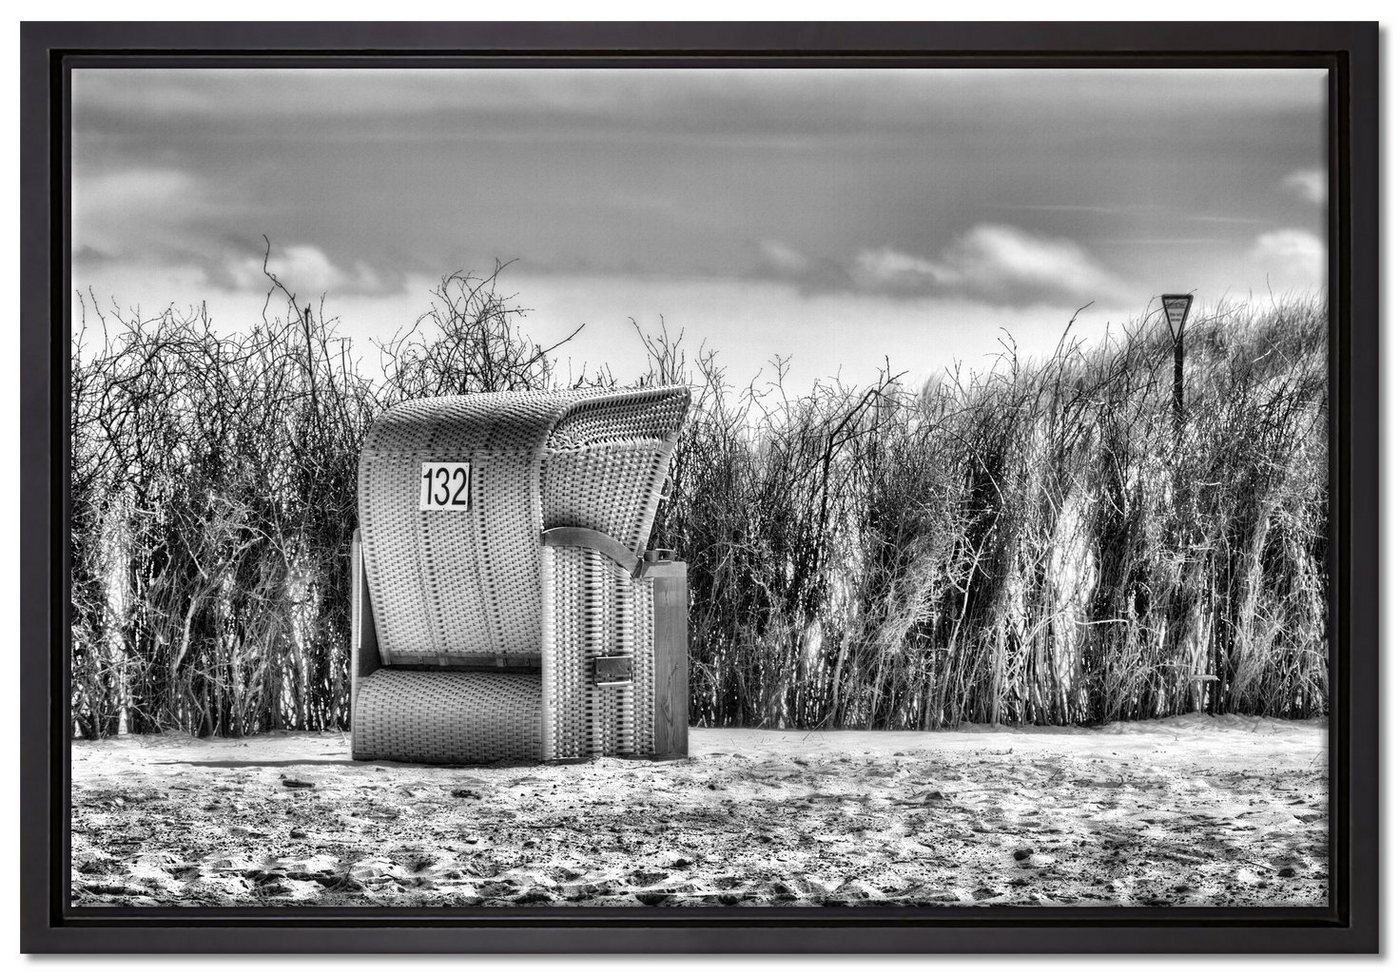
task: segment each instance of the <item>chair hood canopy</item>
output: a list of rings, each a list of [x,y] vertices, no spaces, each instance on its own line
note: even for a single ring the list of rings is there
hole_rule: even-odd
[[[648,542],[666,472],[691,397],[687,386],[648,389],[491,393],[418,399],[399,404],[377,417],[366,436],[359,463],[358,506],[364,559],[383,662],[451,662],[484,655],[503,661],[539,654],[541,626],[540,534],[549,527],[581,527],[605,533],[639,556]],[[419,510],[418,489],[424,463],[470,463],[471,507],[464,511]]]

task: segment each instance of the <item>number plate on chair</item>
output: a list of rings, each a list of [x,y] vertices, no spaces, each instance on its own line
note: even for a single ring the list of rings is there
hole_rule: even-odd
[[[424,462],[422,466],[422,471],[419,481],[419,510],[443,510],[468,511],[471,505],[471,464],[466,462]]]

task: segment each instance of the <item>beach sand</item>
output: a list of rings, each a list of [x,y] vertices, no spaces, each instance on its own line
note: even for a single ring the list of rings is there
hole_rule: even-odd
[[[335,905],[416,906],[536,904],[811,905],[854,904],[1299,906],[1325,904],[1327,883],[1326,730],[1324,722],[1191,715],[1088,729],[970,727],[940,732],[799,731],[692,729],[690,758],[667,762],[615,759],[542,766],[428,767],[385,762],[353,763],[346,733],[277,733],[237,740],[200,740],[181,735],[132,736],[72,744],[72,900],[75,905]]]

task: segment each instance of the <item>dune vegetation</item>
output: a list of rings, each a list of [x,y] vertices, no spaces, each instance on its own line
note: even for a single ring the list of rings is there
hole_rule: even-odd
[[[85,294],[71,354],[71,662],[74,733],[85,737],[176,729],[207,735],[344,728],[348,720],[349,565],[358,445],[373,415],[406,397],[577,384],[626,385],[688,382],[696,393],[653,542],[680,551],[691,567],[691,721],[710,726],[935,729],[966,722],[1071,725],[1206,711],[1306,718],[1327,710],[1327,306],[1317,297],[1199,312],[1189,328],[1183,413],[1172,409],[1172,340],[1156,318],[1132,323],[1095,345],[1065,340],[1054,355],[1028,363],[1009,344],[995,366],[912,384],[894,363],[868,386],[832,381],[790,390],[780,364],[751,386],[730,383],[719,350],[697,350],[683,334],[638,332],[650,360],[645,375],[564,379],[495,272],[444,278],[419,322],[375,348],[352,348],[322,311],[306,306],[274,279],[270,306],[286,310],[236,334],[215,329],[203,309],[124,313]]]

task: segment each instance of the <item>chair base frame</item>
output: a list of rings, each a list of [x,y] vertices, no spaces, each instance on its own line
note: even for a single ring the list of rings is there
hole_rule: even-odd
[[[352,540],[351,734],[354,760],[391,760],[444,764],[478,764],[501,761],[569,760],[580,756],[550,754],[543,690],[530,679],[542,680],[541,672],[528,667],[499,667],[492,660],[424,659],[406,667],[386,665],[380,651],[358,529]],[[649,754],[636,756],[670,760],[688,754],[687,564],[649,555],[627,569],[640,584],[651,586],[652,657],[646,699],[634,702],[636,720],[650,722]],[[586,534],[555,530],[545,545],[592,547]],[[424,699],[424,689],[430,689],[431,697],[442,701]]]

